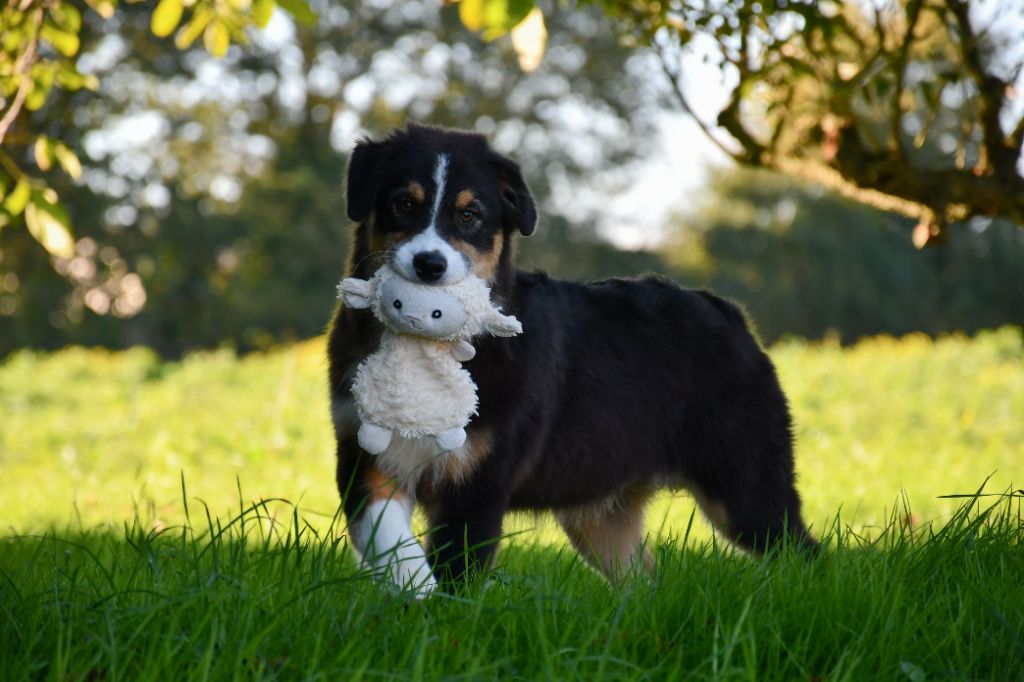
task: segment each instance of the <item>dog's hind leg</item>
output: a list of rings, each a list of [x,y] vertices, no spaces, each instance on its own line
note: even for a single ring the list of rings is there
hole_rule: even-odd
[[[653,571],[654,565],[653,558],[644,544],[644,512],[651,493],[646,490],[628,491],[607,504],[600,504],[588,507],[557,511],[556,517],[576,550],[588,563],[612,581],[618,580],[628,573],[642,567],[649,572]]]

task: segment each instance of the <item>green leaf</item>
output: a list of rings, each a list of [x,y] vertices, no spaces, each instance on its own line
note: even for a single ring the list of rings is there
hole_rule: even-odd
[[[289,13],[297,22],[305,24],[311,24],[315,22],[317,18],[316,14],[308,5],[305,0],[277,0],[277,5]]]
[[[476,32],[483,30],[485,27],[485,8],[486,0],[461,0],[458,5],[458,11],[460,19],[465,27],[471,31]]]
[[[274,7],[274,0],[255,0],[252,6],[252,17],[257,26],[261,28],[265,27],[270,22]]]
[[[21,214],[25,207],[31,195],[31,188],[27,179],[23,177],[17,183],[14,189],[4,202],[3,205],[6,211],[13,216]]]
[[[78,53],[80,45],[79,37],[76,33],[65,30],[48,20],[44,22],[39,34],[40,38],[53,46],[58,52],[67,57],[71,57]]]
[[[493,27],[504,26],[508,31],[525,19],[535,6],[535,0],[488,0],[488,19]]]
[[[67,2],[64,2],[51,9],[50,13],[57,25],[66,30],[73,33],[77,33],[80,31],[82,19],[80,11],[73,5]]]
[[[96,91],[99,83],[95,75],[91,74],[83,74],[78,71],[73,64],[66,62],[61,62],[58,67],[55,80],[58,85],[67,90],[74,91],[84,88],[92,91]]]
[[[112,16],[115,8],[115,0],[86,0],[87,4],[103,18],[108,19]]]
[[[183,4],[182,0],[160,0],[151,17],[151,30],[154,35],[161,38],[169,36],[179,25],[183,11]]]
[[[54,147],[54,153],[58,162],[68,175],[74,179],[79,179],[82,174],[82,167],[79,159],[76,154],[61,142],[57,142]]]
[[[490,40],[496,38],[508,32],[525,18],[535,7],[535,0],[460,0],[459,5],[459,13],[462,23],[469,29],[476,32],[485,31],[484,40]]]
[[[219,58],[223,57],[226,53],[230,45],[230,36],[227,27],[220,20],[215,20],[207,26],[203,36],[205,49],[213,56]]]
[[[34,65],[31,72],[32,81],[32,85],[25,100],[25,108],[31,111],[37,110],[43,106],[52,88],[55,79],[56,71],[55,62],[39,62]]]
[[[71,258],[74,254],[74,240],[71,234],[69,216],[61,204],[48,202],[40,193],[32,196],[31,200],[25,208],[25,217],[26,225],[30,233],[49,253],[66,258]]]
[[[175,38],[175,44],[177,48],[183,50],[188,48],[204,30],[215,14],[205,6],[194,11],[191,19],[184,25]]]
[[[43,171],[48,171],[52,166],[54,159],[54,142],[44,135],[39,135],[33,148],[33,153],[36,164]]]

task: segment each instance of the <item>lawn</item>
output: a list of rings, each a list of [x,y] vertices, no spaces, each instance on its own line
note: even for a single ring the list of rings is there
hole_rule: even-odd
[[[772,349],[797,421],[798,467],[807,518],[831,549],[813,562],[785,552],[771,561],[754,560],[718,543],[684,494],[664,495],[652,508],[647,521],[659,567],[653,579],[631,579],[612,590],[574,558],[547,516],[513,518],[493,575],[458,594],[420,602],[383,590],[356,568],[337,511],[322,340],[239,359],[229,352],[193,354],[180,363],[164,363],[145,349],[119,353],[74,349],[47,355],[19,353],[0,364],[0,648],[1,676],[57,679],[403,677],[610,679],[666,678],[859,679],[1024,679],[1024,538],[1021,497],[1006,494],[1024,483],[1024,343],[1018,330],[1005,329],[976,337],[871,339],[851,348],[789,341]],[[948,497],[976,492],[985,483],[985,498]]]

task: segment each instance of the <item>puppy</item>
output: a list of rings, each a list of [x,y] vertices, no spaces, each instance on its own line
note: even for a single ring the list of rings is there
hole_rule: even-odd
[[[652,565],[643,545],[645,505],[658,488],[688,489],[717,529],[741,547],[762,553],[787,536],[809,548],[815,546],[805,527],[795,486],[791,423],[787,403],[772,364],[735,306],[703,290],[689,290],[657,277],[576,284],[514,267],[514,239],[532,234],[538,221],[535,203],[516,163],[492,150],[481,135],[409,124],[381,141],[359,141],[349,163],[347,213],[356,224],[348,275],[367,279],[386,261],[411,282],[446,284],[473,274],[489,282],[495,304],[521,321],[525,332],[516,338],[478,338],[476,357],[465,365],[479,388],[479,415],[469,423],[467,443],[457,451],[440,457],[432,443],[397,440],[381,458],[359,450],[351,391],[354,369],[378,345],[381,329],[369,312],[338,307],[331,323],[328,348],[330,393],[337,444],[337,482],[354,544],[365,562],[396,584],[425,593],[489,565],[508,510],[552,510],[575,548],[590,564],[611,578],[634,566]],[[426,549],[417,542],[409,525],[414,504],[422,505],[431,528]]]

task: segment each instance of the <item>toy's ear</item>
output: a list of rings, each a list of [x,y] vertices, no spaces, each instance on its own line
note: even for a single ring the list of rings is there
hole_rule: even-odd
[[[534,232],[538,218],[536,207],[531,193],[524,179],[518,164],[504,156],[494,153],[492,161],[500,179],[503,214],[503,221],[506,227],[517,230],[524,236],[529,236]]]
[[[372,296],[372,283],[367,280],[363,280],[356,278],[345,278],[338,286],[339,297],[343,300],[346,305],[354,309],[364,309],[370,307],[370,300]]]
[[[357,144],[349,160],[347,179],[347,215],[352,221],[361,222],[368,217],[373,207],[378,189],[384,152],[387,146],[387,142],[375,142],[368,139],[362,139]]]

